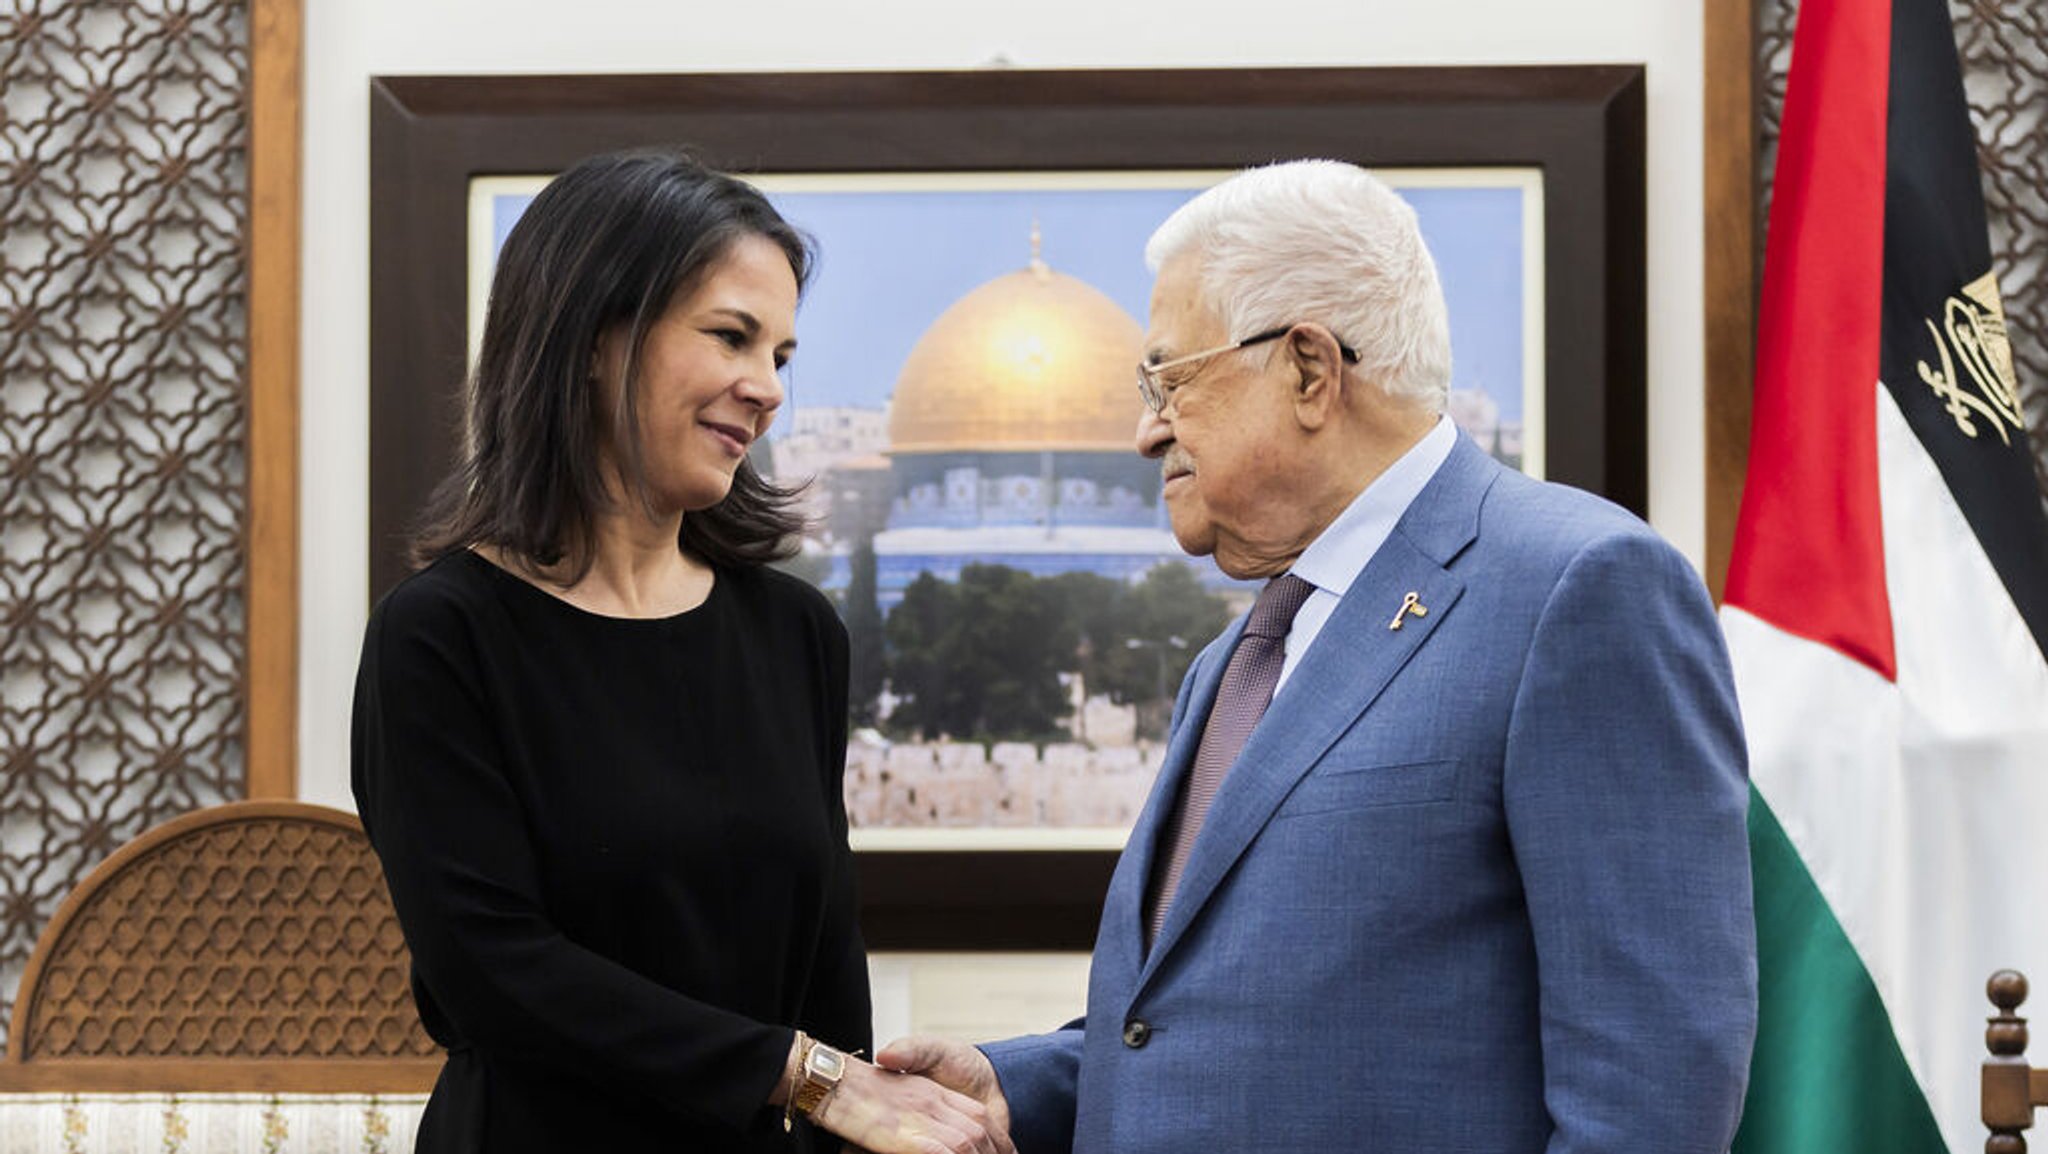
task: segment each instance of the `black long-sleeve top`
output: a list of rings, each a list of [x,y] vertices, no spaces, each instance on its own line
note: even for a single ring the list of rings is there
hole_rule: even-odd
[[[764,1106],[783,1070],[794,1026],[849,1050],[870,1045],[870,1007],[841,788],[846,736],[847,635],[816,590],[770,569],[719,569],[704,604],[667,619],[615,619],[580,610],[466,551],[445,557],[392,590],[370,618],[356,685],[351,782],[362,819],[381,860],[414,963],[413,989],[427,1030],[451,1052],[419,1128],[420,1154],[541,1151],[794,1151],[836,1148],[829,1134],[782,1131],[781,1110]]]

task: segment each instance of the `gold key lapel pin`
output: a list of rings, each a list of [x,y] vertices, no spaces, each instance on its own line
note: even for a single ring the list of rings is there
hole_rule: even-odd
[[[1405,618],[1410,615],[1420,618],[1427,616],[1428,608],[1420,603],[1418,592],[1410,591],[1404,597],[1400,606],[1389,625],[1390,632],[1401,630]]]

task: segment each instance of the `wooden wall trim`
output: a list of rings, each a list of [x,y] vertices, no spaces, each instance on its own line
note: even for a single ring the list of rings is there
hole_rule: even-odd
[[[1716,0],[1704,5],[1704,164],[1705,507],[1707,580],[1717,602],[1722,595],[1747,464],[1761,245],[1757,208],[1756,36],[1758,15],[1757,0]]]
[[[255,800],[296,796],[299,576],[299,350],[303,0],[250,0],[250,70],[247,473],[249,490],[246,583],[246,734],[247,796]]]

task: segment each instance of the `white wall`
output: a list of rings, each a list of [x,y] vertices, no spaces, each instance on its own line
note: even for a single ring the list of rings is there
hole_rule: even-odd
[[[300,793],[307,800],[348,808],[347,715],[367,596],[368,392],[368,77],[399,73],[922,69],[975,67],[1000,56],[1024,68],[1641,62],[1648,66],[1648,235],[1651,521],[1698,563],[1703,553],[1701,48],[1699,0],[1286,0],[1231,6],[1187,0],[1042,0],[1032,5],[985,5],[966,0],[760,0],[732,6],[613,0],[307,0],[305,165]]]

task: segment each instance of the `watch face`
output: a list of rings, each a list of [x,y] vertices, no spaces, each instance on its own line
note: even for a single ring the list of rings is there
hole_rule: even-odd
[[[812,1074],[822,1080],[835,1082],[843,1076],[845,1065],[845,1055],[838,1051],[822,1045],[817,1045],[811,1050],[808,1063]]]

